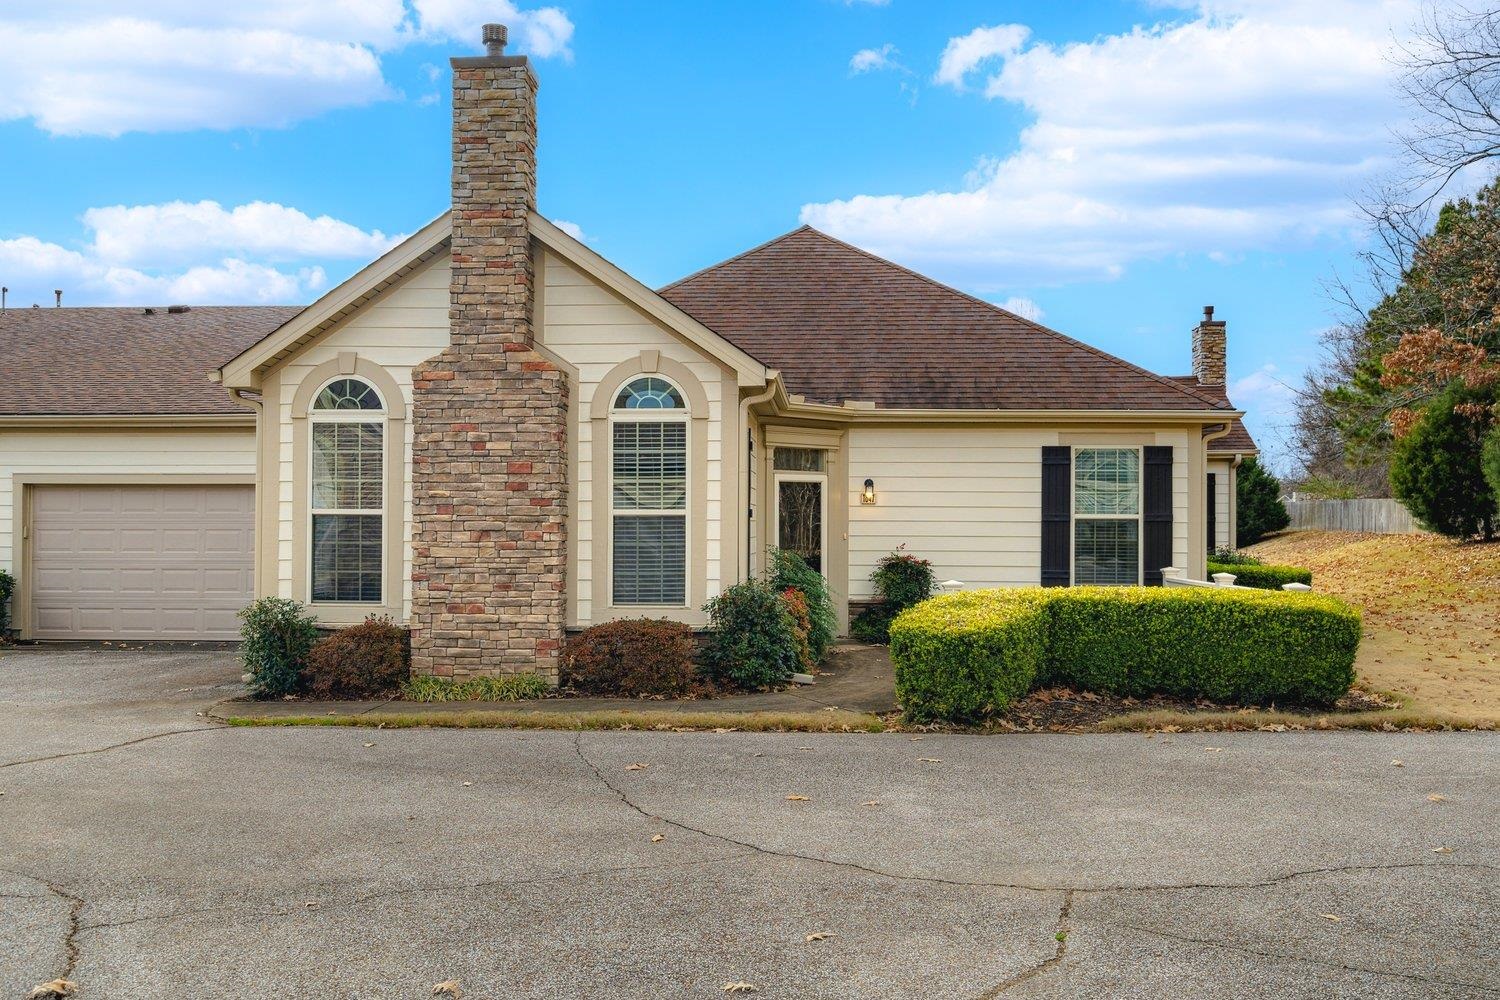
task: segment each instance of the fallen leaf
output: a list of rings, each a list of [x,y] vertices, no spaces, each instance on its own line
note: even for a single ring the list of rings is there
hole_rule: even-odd
[[[805,935],[805,942],[811,942],[824,941],[833,936],[830,932],[814,932]]]
[[[76,996],[77,990],[76,983],[67,979],[59,978],[46,983],[40,984],[33,988],[28,995],[28,1000],[49,1000],[49,998],[63,998]]]
[[[810,801],[809,797],[801,795],[797,795],[786,795],[786,801]]]
[[[758,992],[759,988],[751,983],[739,981],[725,983],[722,988],[725,993],[751,993]]]
[[[1427,796],[1428,801],[1436,803],[1445,801],[1448,799],[1445,795],[1438,793],[1434,793]]]
[[[1391,762],[1391,766],[1396,767],[1404,767],[1406,763],[1402,760],[1398,759],[1393,759]]]
[[[923,758],[918,758],[919,762],[938,763],[943,763],[942,759],[922,757]]]
[[[909,737],[909,741],[914,742],[918,741],[922,741],[925,737],[918,735]]]
[[[371,742],[366,742],[362,744],[366,748],[371,748],[375,746],[375,743]]]
[[[1453,853],[1453,849],[1445,846],[1442,846],[1432,849],[1432,853],[1445,855]]]
[[[464,787],[471,787],[474,783],[471,781],[465,781],[462,783]]]
[[[1343,918],[1331,913],[1324,913],[1319,915],[1332,922],[1342,922]]]
[[[809,746],[799,746],[797,749],[800,751],[812,751],[816,748]]]
[[[651,843],[658,843],[662,842],[667,838],[662,834],[658,833],[651,837]]]
[[[448,996],[459,999],[462,995],[460,984],[455,980],[447,980],[434,985],[431,990],[431,995],[436,996],[441,995]]]
[[[314,900],[315,901],[305,901],[304,904],[305,908],[311,909],[315,909],[319,907],[320,903]]]
[[[635,771],[646,770],[651,765],[644,763],[632,763],[626,767],[626,770]]]
[[[865,802],[861,803],[862,806],[869,807],[879,806],[881,804],[879,800],[870,800]]]
[[[1205,751],[1210,752],[1224,752],[1222,747],[1209,746],[1204,747]]]

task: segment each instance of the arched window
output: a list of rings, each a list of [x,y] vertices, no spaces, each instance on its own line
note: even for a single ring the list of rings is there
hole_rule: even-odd
[[[313,602],[382,603],[383,595],[385,492],[385,405],[376,389],[359,378],[341,377],[331,380],[316,395],[309,415],[311,423],[310,528],[311,548],[309,593]]]
[[[688,415],[682,392],[664,377],[646,376],[631,381],[616,394],[611,419],[612,471],[611,496],[612,556],[612,600],[615,605],[683,606],[686,602],[687,455]]]

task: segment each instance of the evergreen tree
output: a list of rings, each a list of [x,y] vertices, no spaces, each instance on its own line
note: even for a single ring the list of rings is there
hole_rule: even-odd
[[[1242,546],[1254,544],[1268,534],[1286,528],[1290,522],[1290,517],[1280,497],[1281,485],[1278,479],[1267,471],[1254,457],[1245,460],[1239,468],[1236,483],[1236,498],[1237,514],[1236,523],[1238,544]]]
[[[1481,459],[1494,393],[1471,390],[1457,383],[1432,400],[1409,430],[1396,440],[1392,455],[1391,478],[1393,493],[1424,527],[1447,536],[1466,540],[1478,535],[1491,539],[1497,527],[1496,495],[1483,472]]]

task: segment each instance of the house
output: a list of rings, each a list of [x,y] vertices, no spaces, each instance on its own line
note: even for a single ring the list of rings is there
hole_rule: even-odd
[[[454,59],[453,208],[307,308],[15,309],[0,316],[0,564],[16,574],[15,621],[23,638],[226,638],[235,635],[234,611],[259,594],[296,598],[334,627],[383,613],[412,626],[415,670],[448,676],[552,668],[566,631],[621,617],[664,616],[700,626],[706,599],[763,569],[770,545],[796,550],[827,576],[842,619],[871,594],[868,576],[879,557],[902,545],[969,586],[1157,583],[1169,563],[1201,578],[1210,544],[1232,544],[1236,462],[1256,450],[1225,393],[1225,325],[1208,312],[1192,334],[1193,375],[1162,377],[806,227],[653,291],[541,216],[535,208],[535,79],[526,59],[503,54],[503,29],[489,27],[489,55]]]

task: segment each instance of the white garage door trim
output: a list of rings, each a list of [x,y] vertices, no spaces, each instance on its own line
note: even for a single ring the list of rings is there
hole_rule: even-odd
[[[115,474],[111,475],[71,474],[18,474],[14,476],[13,538],[17,541],[16,591],[12,600],[15,628],[22,639],[37,639],[32,619],[33,597],[32,590],[33,496],[34,488],[50,486],[150,486],[154,487],[231,485],[255,487],[255,476],[239,474]],[[253,513],[251,519],[252,531],[251,546],[252,560],[259,557],[253,539],[254,526],[259,524]],[[253,587],[254,571],[252,567],[251,578]]]

